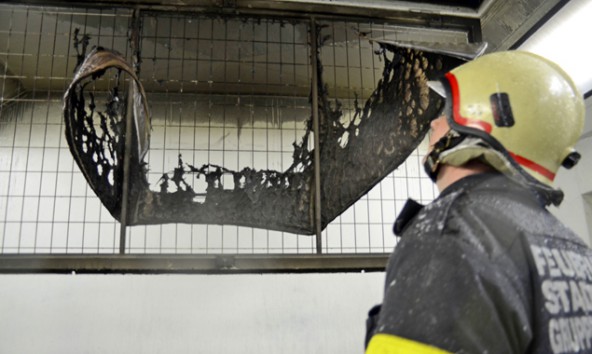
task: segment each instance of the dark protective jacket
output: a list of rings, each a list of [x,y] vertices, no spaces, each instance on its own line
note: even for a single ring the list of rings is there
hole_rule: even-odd
[[[409,208],[402,213],[394,225],[402,237],[390,258],[387,268],[384,301],[381,308],[373,308],[368,319],[367,354],[407,352],[392,349],[400,345],[411,352],[434,353],[592,353],[592,251],[573,233],[548,212],[535,194],[500,174],[483,174],[467,177],[450,186],[432,203],[409,214]]]

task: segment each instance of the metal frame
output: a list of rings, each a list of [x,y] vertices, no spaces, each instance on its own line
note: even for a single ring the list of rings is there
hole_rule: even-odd
[[[176,255],[94,255],[87,254],[77,255],[37,255],[17,254],[19,255],[0,255],[0,274],[5,273],[172,273],[217,274],[270,273],[292,272],[296,273],[331,272],[368,272],[383,271],[388,259],[388,255],[378,254],[340,254],[306,255]]]
[[[47,272],[68,273],[73,272],[96,273],[191,273],[222,274],[286,272],[340,272],[383,271],[389,256],[382,254],[322,254],[322,240],[320,222],[320,177],[318,140],[315,139],[315,202],[316,243],[317,255],[143,255],[133,255],[125,254],[126,243],[126,219],[121,219],[119,255],[80,254],[76,255],[64,254],[41,255],[35,254],[0,254],[0,273],[32,273]],[[129,1],[125,5],[135,7],[134,18],[140,18],[140,11],[146,10],[151,11],[181,10],[186,11],[212,11],[220,13],[242,14],[255,13],[259,15],[276,14],[281,13],[310,21],[311,31],[311,58],[313,90],[317,90],[317,42],[313,39],[317,37],[315,21],[319,19],[345,18],[349,20],[356,19],[374,19],[395,20],[412,27],[449,28],[466,31],[470,40],[480,40],[481,34],[479,20],[470,14],[443,14],[436,12],[425,12],[409,17],[409,10],[404,11],[397,7],[391,8],[381,8],[373,7],[360,18],[360,3],[356,6],[343,6],[324,4],[320,1],[307,1],[305,7],[290,0],[276,1],[255,1],[253,7],[248,7],[240,1],[223,1],[221,6],[211,7],[211,1],[185,1],[183,6],[174,1],[139,1]],[[121,5],[117,1],[34,1],[3,1],[7,3],[13,3],[37,5],[57,5],[95,7]],[[313,102],[313,117],[314,132],[318,131],[318,105]],[[127,177],[124,177],[123,200],[127,200]],[[130,149],[126,149],[126,161],[129,161]],[[269,7],[271,3],[280,4],[278,8]],[[313,92],[313,100],[317,99],[317,94]],[[124,205],[122,215],[127,215]],[[132,21],[132,26],[138,26],[137,22]],[[207,8],[199,7],[210,4]],[[129,125],[126,130],[132,131]],[[133,50],[135,43],[131,43]],[[310,12],[315,14],[312,18]]]
[[[312,100],[313,132],[315,136],[319,136],[318,87],[318,45],[317,40],[318,36],[315,17],[310,18],[311,65],[312,71]],[[129,166],[131,155],[132,134],[126,134],[122,191],[122,208],[121,212],[119,253],[124,256],[126,247],[126,234],[128,209],[129,189]],[[314,138],[314,199],[315,203],[314,214],[316,245],[316,253],[322,255],[321,195],[320,156],[320,150],[319,139]],[[141,25],[141,15],[140,10],[134,10],[130,28],[131,33],[139,33]],[[138,35],[131,35],[130,44],[132,51],[132,58],[134,66],[137,64],[137,55],[139,43],[137,43]],[[133,96],[132,89],[132,85],[129,86],[127,113],[128,117],[132,115],[132,102]],[[207,265],[202,269],[203,263],[197,262],[197,268],[205,271],[217,268]],[[132,132],[132,120],[127,118],[126,125],[126,132]],[[300,261],[288,267],[291,269],[298,269],[302,267],[298,264],[307,258],[299,258]],[[251,264],[247,262],[247,269],[252,269]],[[287,263],[275,261],[267,264]],[[215,263],[218,264],[218,259],[223,256],[218,256]]]
[[[262,15],[291,13],[292,16],[309,17],[313,14],[319,17],[327,17],[342,16],[371,19],[379,19],[392,20],[404,25],[427,27],[441,27],[478,30],[480,26],[480,14],[478,10],[466,7],[439,5],[434,4],[379,0],[374,2],[347,0],[183,0],[100,0],[96,1],[84,0],[5,0],[0,2],[48,6],[91,7],[125,7],[146,10],[169,11],[209,12],[217,14],[255,14]]]

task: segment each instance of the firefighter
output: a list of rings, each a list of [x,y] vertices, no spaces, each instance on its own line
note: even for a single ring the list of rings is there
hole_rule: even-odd
[[[425,170],[440,190],[440,195],[426,207],[409,200],[395,222],[394,231],[401,239],[388,261],[383,304],[369,311],[366,354],[407,353],[592,353],[592,251],[572,232],[546,210],[550,204],[560,205],[563,195],[552,183],[560,165],[569,168],[576,164],[580,156],[574,149],[583,129],[584,105],[582,96],[568,75],[557,65],[537,55],[519,51],[508,51],[484,55],[453,70],[431,87],[445,97],[446,104],[441,116],[431,122],[430,148],[424,162]]]

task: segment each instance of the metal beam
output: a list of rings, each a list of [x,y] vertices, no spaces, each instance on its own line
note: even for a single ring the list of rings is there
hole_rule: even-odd
[[[341,272],[384,271],[389,255],[383,254],[289,255],[285,254],[271,255],[92,255],[88,254],[74,255],[56,255],[14,254],[14,255],[0,255],[0,274],[21,273],[180,273],[207,274],[274,273]]]
[[[321,219],[322,209],[321,200],[320,147],[320,138],[318,102],[318,60],[318,37],[316,21],[313,16],[310,21],[311,64],[312,70],[312,97],[311,104],[314,140],[314,155],[313,159],[314,165],[314,216],[316,240],[316,246],[317,254],[322,254],[322,230]]]
[[[496,0],[492,4],[483,14],[481,18],[483,40],[489,42],[488,52],[492,52],[506,50],[514,48],[528,37],[532,31],[538,29],[542,20],[543,24],[547,19],[559,10],[569,0]]]
[[[308,18],[312,15],[316,16],[318,20],[346,17],[350,19],[367,20],[383,20],[396,23],[404,26],[440,29],[448,29],[468,32],[469,39],[475,36],[471,33],[480,30],[479,13],[474,9],[455,6],[443,6],[419,2],[415,4],[407,2],[389,1],[366,2],[362,1],[294,0],[95,0],[0,0],[0,3],[46,6],[82,7],[87,8],[111,8],[115,7],[136,8],[141,10],[168,11],[203,12],[222,15],[232,15],[291,16],[297,18]]]

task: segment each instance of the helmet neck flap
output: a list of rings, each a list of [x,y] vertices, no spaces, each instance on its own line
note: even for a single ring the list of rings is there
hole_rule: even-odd
[[[562,191],[551,187],[535,179],[517,164],[509,155],[505,149],[501,150],[495,149],[482,138],[461,133],[451,129],[448,133],[435,144],[432,150],[426,157],[424,161],[424,169],[428,176],[435,182],[441,165],[462,166],[471,161],[478,161],[483,163],[504,174],[516,182],[534,192],[544,205],[558,205],[562,202],[564,195]]]

